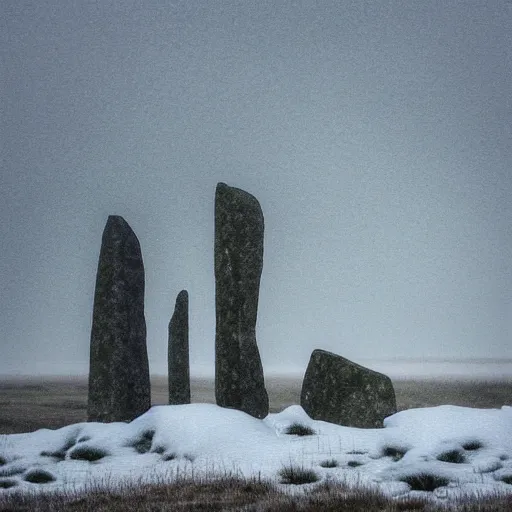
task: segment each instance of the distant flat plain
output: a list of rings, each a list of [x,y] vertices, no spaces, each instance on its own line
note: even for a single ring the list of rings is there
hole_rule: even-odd
[[[43,428],[55,429],[70,424],[87,421],[87,377],[70,378],[43,376],[26,378],[0,377],[0,434],[7,434],[28,432]],[[443,379],[438,377],[434,379],[425,378],[419,379],[392,379],[396,394],[398,410],[447,404],[479,408],[499,408],[503,405],[512,405],[512,379],[489,380]],[[269,395],[271,412],[277,412],[291,405],[300,403],[301,378],[271,376],[266,378],[266,384]],[[215,403],[213,379],[203,378],[192,378],[191,383],[192,403]],[[152,405],[166,405],[168,396],[167,382],[165,377],[154,376],[152,380]]]

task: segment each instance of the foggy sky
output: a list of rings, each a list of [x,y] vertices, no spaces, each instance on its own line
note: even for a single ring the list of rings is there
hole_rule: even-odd
[[[313,348],[331,350],[356,361],[365,358],[512,357],[512,123],[512,3],[508,1],[292,1],[161,1],[5,0],[0,3],[2,59],[1,84],[0,373],[87,373],[94,287],[102,232],[109,214],[122,215],[140,239],[146,271],[146,317],[151,372],[166,372],[167,327],[178,291],[188,289],[190,297],[190,363],[213,368],[215,327],[213,253],[215,185],[220,181],[246,190],[259,198],[265,217],[265,248],[257,336],[265,370],[286,364],[305,368]]]

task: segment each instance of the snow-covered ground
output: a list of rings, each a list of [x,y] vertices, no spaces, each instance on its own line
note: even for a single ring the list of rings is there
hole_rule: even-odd
[[[175,406],[156,406],[130,423],[79,423],[56,430],[42,429],[31,433],[0,435],[0,493],[28,490],[83,489],[91,485],[112,486],[119,482],[164,481],[187,475],[198,477],[218,475],[253,476],[271,480],[284,487],[298,489],[293,485],[281,483],[280,470],[290,465],[315,471],[321,483],[326,479],[377,487],[390,496],[427,495],[444,502],[461,494],[512,493],[512,407],[504,406],[500,409],[473,409],[448,405],[403,411],[387,418],[383,429],[362,429],[345,427],[310,419],[300,406],[292,406],[261,421],[237,410],[224,409],[212,404],[191,404]],[[287,428],[296,423],[311,428],[315,434],[303,436],[286,434]],[[436,487],[432,492],[411,489],[429,482],[428,474]],[[47,479],[47,483],[32,483]]]

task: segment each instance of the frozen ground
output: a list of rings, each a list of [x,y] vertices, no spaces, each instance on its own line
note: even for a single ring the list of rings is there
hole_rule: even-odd
[[[361,485],[376,486],[390,496],[425,495],[445,502],[462,494],[479,494],[512,493],[512,407],[504,406],[500,409],[475,409],[448,405],[402,411],[386,419],[384,429],[361,429],[344,427],[310,419],[300,406],[292,406],[261,421],[239,411],[221,408],[212,404],[192,404],[177,406],[156,406],[130,423],[78,423],[56,430],[42,429],[31,433],[0,435],[0,494],[23,490],[41,492],[58,489],[85,489],[89,486],[114,486],[119,482],[162,481],[188,475],[196,476],[231,475],[269,479],[292,491],[300,486],[282,483],[281,469],[292,466],[315,471],[320,482],[329,479]],[[286,433],[291,424],[298,424],[314,430],[312,435],[291,435]]]

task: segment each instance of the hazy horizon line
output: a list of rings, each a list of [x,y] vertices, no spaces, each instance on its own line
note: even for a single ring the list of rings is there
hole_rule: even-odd
[[[380,359],[368,358],[358,358],[355,362],[372,370],[387,375],[393,379],[422,379],[429,378],[493,380],[502,380],[512,378],[512,358],[499,359],[495,358],[444,358],[436,357],[430,358],[397,357]],[[47,367],[38,373],[6,373],[0,370],[0,380],[58,379],[83,380],[88,378],[89,372],[84,370],[84,365],[80,364],[81,370],[75,373],[69,368],[78,364],[70,363],[67,370],[56,371]],[[268,366],[264,371],[265,378],[302,378],[306,372],[307,366],[288,364],[290,365]],[[215,368],[214,364],[203,363],[190,366],[191,379],[215,379]],[[150,372],[151,378],[158,379],[167,378],[167,372],[160,370]]]

